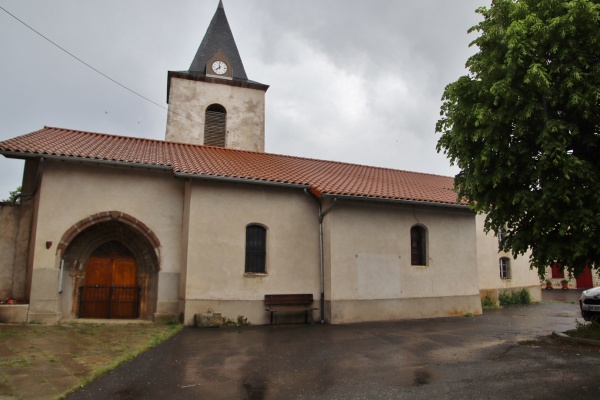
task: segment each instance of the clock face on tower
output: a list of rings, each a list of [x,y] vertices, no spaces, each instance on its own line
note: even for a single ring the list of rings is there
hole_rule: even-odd
[[[222,61],[214,61],[212,65],[212,69],[216,74],[221,75],[225,74],[226,73],[228,68],[226,63]]]

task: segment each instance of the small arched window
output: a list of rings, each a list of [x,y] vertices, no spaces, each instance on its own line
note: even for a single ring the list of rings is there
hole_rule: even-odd
[[[411,265],[426,265],[426,241],[426,231],[424,227],[416,225],[411,228],[410,232],[411,242]]]
[[[246,244],[245,267],[245,273],[266,273],[266,228],[260,225],[252,224],[246,227]]]
[[[205,114],[204,137],[204,145],[220,147],[225,147],[226,125],[226,115],[227,117],[226,109],[222,106],[218,104],[212,104],[206,109]]]
[[[503,257],[499,259],[499,263],[500,277],[502,279],[510,279],[510,262],[509,258],[505,257]]]

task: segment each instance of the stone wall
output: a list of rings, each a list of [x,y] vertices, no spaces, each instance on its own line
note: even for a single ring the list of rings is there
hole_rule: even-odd
[[[15,205],[4,203],[0,204],[0,252],[0,298],[27,298],[27,252],[30,234],[32,209],[30,203],[26,202],[22,205],[19,204]]]

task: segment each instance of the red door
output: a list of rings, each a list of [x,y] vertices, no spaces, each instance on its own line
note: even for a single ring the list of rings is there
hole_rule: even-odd
[[[90,257],[86,266],[85,284],[82,288],[80,308],[80,318],[136,318],[138,313],[139,297],[136,279],[137,273],[136,261],[132,258],[110,257]]]
[[[585,289],[593,287],[593,283],[591,270],[587,265],[582,272],[576,279],[577,288],[580,288]]]

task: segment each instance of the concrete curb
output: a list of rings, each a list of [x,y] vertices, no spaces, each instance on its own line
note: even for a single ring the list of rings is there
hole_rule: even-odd
[[[583,344],[587,345],[600,347],[600,341],[588,339],[578,338],[574,338],[567,335],[563,333],[553,331],[552,336],[560,341],[566,342]]]

